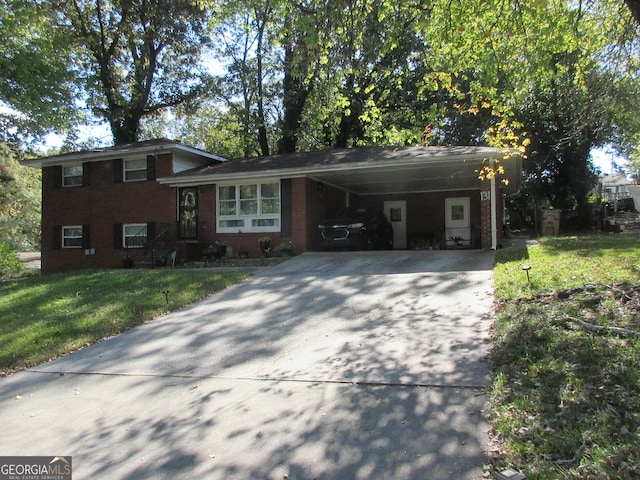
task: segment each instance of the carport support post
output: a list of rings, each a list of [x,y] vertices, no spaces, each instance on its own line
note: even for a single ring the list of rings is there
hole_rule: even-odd
[[[496,178],[494,174],[490,180],[490,188],[491,220],[491,250],[497,250],[498,244],[497,216],[496,191]],[[494,160],[492,157],[491,162],[491,168],[494,169]]]
[[[497,188],[494,177],[489,180],[480,180],[481,219],[480,223],[481,237],[481,248],[485,250],[496,249],[498,244],[497,207],[497,201],[496,194]],[[493,159],[490,163],[493,164]]]

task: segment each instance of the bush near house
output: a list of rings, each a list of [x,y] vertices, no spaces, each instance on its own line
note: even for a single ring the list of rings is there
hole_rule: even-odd
[[[509,468],[522,471],[528,479],[640,479],[640,335],[640,243],[637,236],[543,238],[540,245],[523,249],[508,249],[498,253],[494,273],[497,302],[497,320],[492,330],[494,339],[493,359],[494,379],[490,400],[490,416],[493,444],[491,452],[493,470],[500,471]],[[522,265],[530,266],[530,283]]]
[[[5,281],[20,276],[23,272],[25,268],[23,263],[21,262],[17,251],[7,243],[0,243],[0,281]]]

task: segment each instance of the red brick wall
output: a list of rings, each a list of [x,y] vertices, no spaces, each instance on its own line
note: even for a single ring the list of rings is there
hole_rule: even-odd
[[[402,200],[407,201],[407,237],[409,249],[429,243],[436,248],[444,248],[445,210],[445,199],[453,197],[470,197],[470,222],[472,230],[473,248],[480,248],[481,222],[481,209],[478,190],[457,191],[426,193],[416,193],[401,195],[396,194],[392,195],[353,197],[351,202],[353,206],[369,207],[383,210],[385,201]]]
[[[155,222],[161,224],[175,224],[177,218],[175,189],[160,184],[154,180],[131,182],[114,182],[114,161],[109,161],[91,162],[90,169],[90,186],[55,188],[55,167],[44,167],[42,177],[43,202],[42,209],[43,218],[42,229],[42,272],[46,273],[83,268],[117,268],[122,266],[122,251],[114,249],[114,224]],[[54,229],[56,225],[62,226],[83,225],[90,225],[90,245],[95,251],[95,255],[86,255],[83,248],[54,248]],[[171,175],[171,153],[157,156],[156,165],[156,177]],[[133,251],[134,255],[142,256],[142,252]]]

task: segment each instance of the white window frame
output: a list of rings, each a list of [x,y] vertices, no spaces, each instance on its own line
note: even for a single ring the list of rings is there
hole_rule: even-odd
[[[147,181],[147,161],[146,157],[143,158],[135,158],[123,159],[122,163],[123,167],[123,175],[122,177],[124,182]],[[134,173],[141,172],[144,171],[144,176],[140,178],[128,178],[128,173]],[[138,168],[132,168],[131,165],[134,162],[141,162],[144,164],[144,168],[136,167]]]
[[[62,183],[63,187],[78,187],[83,185],[83,173],[84,173],[82,164],[76,164],[70,165],[62,166]],[[70,174],[67,172],[71,169],[75,169],[80,168],[80,174],[76,173]],[[75,179],[75,183],[73,180],[70,179]]]
[[[62,226],[61,233],[62,238],[61,241],[62,248],[69,249],[77,248],[78,249],[82,248],[83,244],[83,225],[72,225],[70,226]],[[68,231],[73,229],[77,229],[80,233],[79,235],[75,234],[68,233]],[[78,241],[79,239],[79,244],[77,245],[69,244]]]
[[[142,248],[147,241],[148,235],[148,230],[147,232],[148,224],[146,223],[136,223],[134,224],[123,224],[122,229],[122,246],[127,249],[132,248]],[[127,239],[132,238],[137,238],[143,229],[145,230],[144,241],[142,244],[138,244],[130,245],[127,243]],[[127,229],[129,228],[133,229],[136,233],[127,235]]]
[[[216,220],[217,232],[222,233],[276,233],[281,231],[281,220],[282,204],[280,179],[269,181],[260,181],[236,183],[228,183],[218,184],[216,190]],[[257,213],[253,214],[243,214],[241,211],[241,187],[256,186],[256,191]],[[222,215],[220,207],[221,205],[220,195],[221,189],[227,187],[235,187],[235,213],[232,215]],[[276,213],[262,213],[263,202],[270,199],[277,200],[278,206]],[[277,197],[263,197],[262,193],[263,185],[277,185]],[[261,226],[256,224],[263,221],[273,222],[273,225],[265,225]],[[224,225],[224,222],[233,222],[232,226]],[[247,201],[251,199],[242,199],[242,200]]]

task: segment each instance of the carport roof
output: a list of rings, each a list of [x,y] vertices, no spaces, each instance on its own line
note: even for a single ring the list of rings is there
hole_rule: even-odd
[[[467,147],[409,146],[405,147],[369,147],[329,150],[306,153],[298,153],[239,159],[189,170],[157,180],[161,183],[179,186],[246,181],[247,180],[306,177],[357,194],[405,193],[414,192],[464,190],[479,188],[478,171],[484,161],[492,159],[500,160],[505,169],[506,189],[513,192],[519,186],[521,170],[521,159],[518,155],[504,158],[504,153],[492,147]]]

